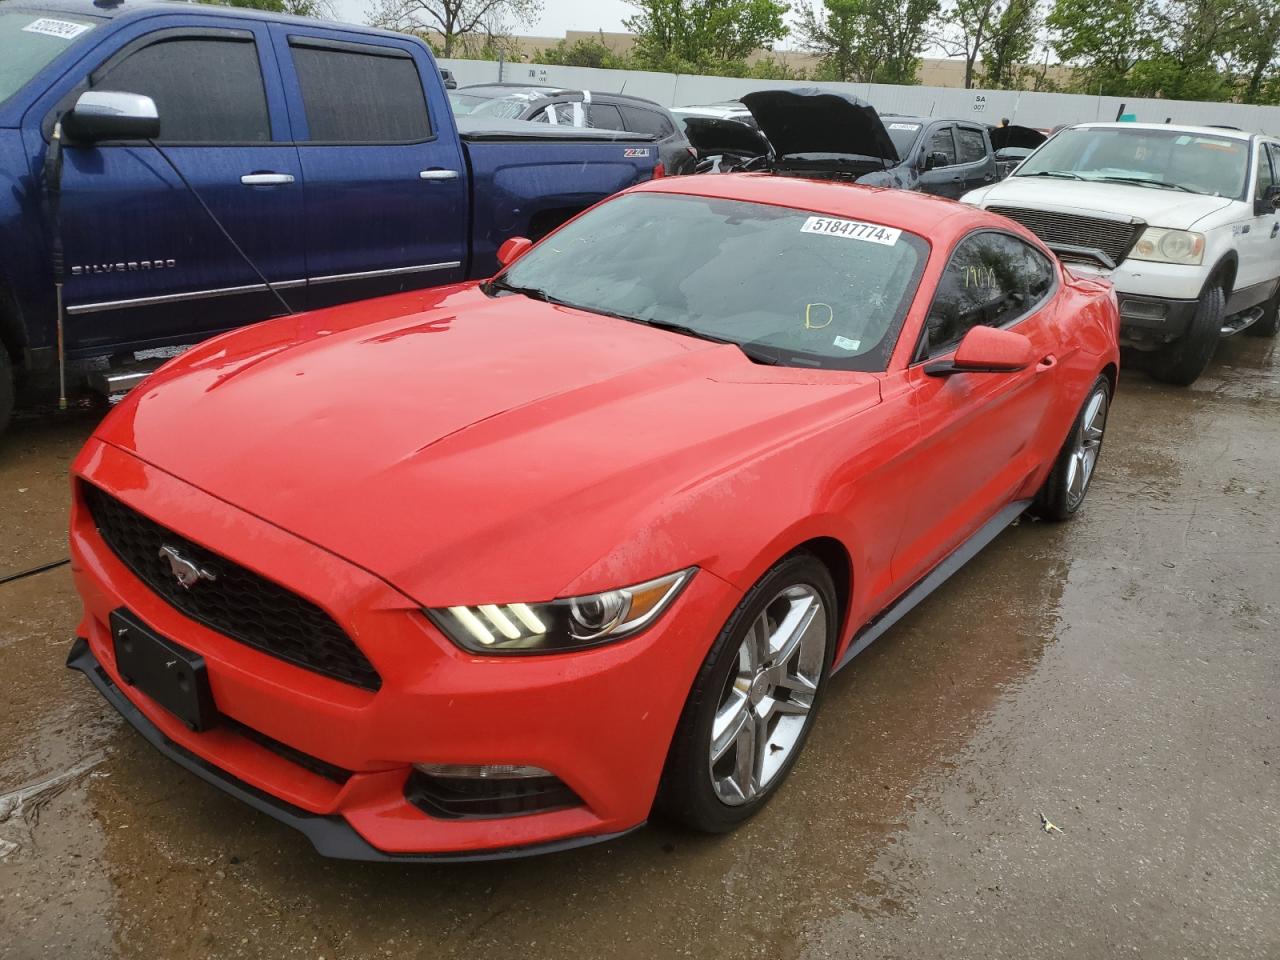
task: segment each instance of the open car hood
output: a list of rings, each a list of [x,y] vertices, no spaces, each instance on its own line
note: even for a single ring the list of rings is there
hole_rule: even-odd
[[[749,110],[778,157],[815,153],[866,156],[896,164],[901,160],[875,108],[855,97],[813,88],[754,91],[742,97],[741,101]]]
[[[1038,130],[1021,126],[989,127],[989,134],[993,150],[997,151],[1008,147],[1034,149],[1047,140],[1047,136]]]
[[[716,117],[690,116],[685,121],[685,134],[691,145],[697,150],[700,157],[727,155],[737,157],[750,157],[767,155],[770,146],[758,130],[741,121]]]

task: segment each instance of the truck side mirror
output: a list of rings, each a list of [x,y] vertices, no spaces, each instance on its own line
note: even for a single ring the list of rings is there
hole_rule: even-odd
[[[928,171],[938,167],[947,166],[949,161],[947,154],[940,152],[932,152],[925,155],[924,170]]]
[[[500,246],[497,252],[497,259],[500,266],[504,267],[509,265],[521,256],[534,245],[532,241],[524,237],[511,237],[504,241]]]
[[[125,92],[105,91],[88,91],[80,95],[73,108],[61,118],[63,131],[71,141],[90,144],[108,140],[144,140],[159,137],[160,121],[155,103],[150,97]]]
[[[1257,204],[1259,209],[1255,212],[1260,215],[1275,212],[1280,205],[1280,184],[1273,183],[1264,188],[1263,192],[1257,199]]]

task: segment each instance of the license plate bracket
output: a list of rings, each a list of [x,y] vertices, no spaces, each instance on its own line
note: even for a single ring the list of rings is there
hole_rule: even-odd
[[[117,669],[123,682],[138,689],[178,718],[191,730],[199,732],[209,729],[216,723],[218,715],[212,694],[204,658],[150,629],[128,611],[122,608],[111,613],[109,619]]]

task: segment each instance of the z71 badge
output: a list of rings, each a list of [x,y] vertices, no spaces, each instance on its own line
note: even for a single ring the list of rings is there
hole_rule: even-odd
[[[650,152],[649,148],[626,148],[624,151],[624,158],[646,158],[650,156]]]

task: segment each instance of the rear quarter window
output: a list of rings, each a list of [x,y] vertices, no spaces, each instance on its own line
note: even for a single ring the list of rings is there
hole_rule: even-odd
[[[674,128],[670,120],[658,112],[644,108],[627,105],[618,105],[619,109],[625,122],[628,131],[652,135],[660,139],[664,138],[674,133]]]

